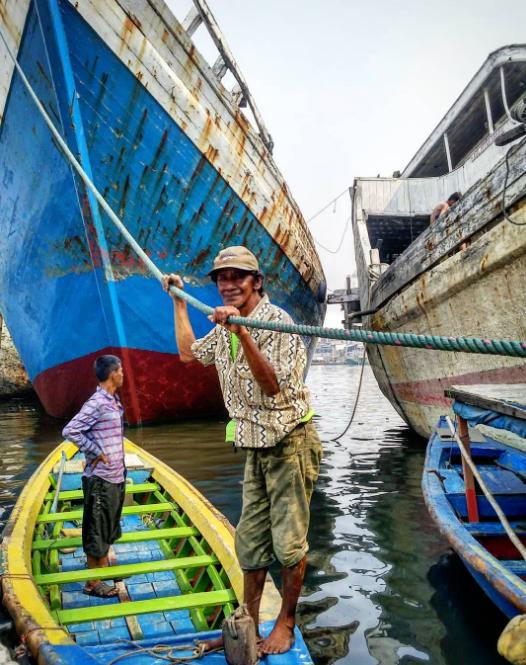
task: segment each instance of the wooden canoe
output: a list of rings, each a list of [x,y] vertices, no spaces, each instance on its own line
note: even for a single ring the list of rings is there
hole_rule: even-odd
[[[174,647],[177,657],[192,655],[193,641],[218,634],[223,619],[232,613],[242,597],[242,573],[235,556],[232,526],[192,485],[166,465],[126,439],[125,444],[128,481],[122,519],[123,535],[110,549],[110,567],[88,571],[81,544],[82,500],[81,478],[83,457],[72,443],[63,442],[46,458],[25,486],[6,526],[1,547],[3,601],[14,620],[18,634],[23,637],[37,663],[108,663],[121,656],[128,665],[160,662],[143,652],[127,657],[129,651],[161,644]],[[82,591],[85,582],[93,576],[111,580],[121,578],[118,597],[103,599],[85,595]],[[272,627],[271,617],[279,611],[279,593],[268,582],[262,605],[262,631],[265,635]],[[289,653],[267,659],[274,664],[312,663],[300,633],[296,629],[296,642]],[[207,665],[226,662],[222,652],[202,657],[198,662]],[[60,462],[64,451],[66,458],[61,484],[57,491]],[[58,502],[55,512],[52,505],[57,493]]]
[[[441,418],[429,442],[423,476],[422,486],[425,500],[431,516],[441,531],[479,585],[502,612],[511,618],[517,615],[526,613],[526,564],[513,544],[509,539],[488,500],[479,491],[476,498],[478,506],[479,521],[468,521],[468,515],[460,450],[454,439],[450,438],[445,420]],[[471,430],[471,455],[483,479],[523,543],[526,543],[526,453]]]

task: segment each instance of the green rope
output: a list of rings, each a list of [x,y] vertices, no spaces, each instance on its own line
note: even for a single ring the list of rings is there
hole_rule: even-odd
[[[406,347],[515,357],[526,357],[526,341],[456,337],[402,333],[384,332],[360,329],[347,330],[297,324],[287,324],[269,321],[259,321],[251,318],[232,316],[228,318],[228,323],[279,332],[332,339],[361,342],[369,344]],[[110,219],[120,231],[152,274],[160,281],[163,275],[135,240],[95,186],[73,154],[54,125],[34,91],[0,31],[0,36],[25,86],[65,156],[70,162]],[[171,286],[170,291],[207,316],[213,313],[213,309],[177,287]]]

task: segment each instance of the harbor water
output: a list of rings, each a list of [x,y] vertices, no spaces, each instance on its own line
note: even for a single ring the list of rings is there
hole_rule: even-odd
[[[316,413],[316,422],[324,444],[324,458],[319,482],[313,498],[308,569],[298,613],[299,622],[316,665],[355,665],[427,663],[450,665],[497,665],[505,662],[496,653],[496,640],[506,622],[478,588],[429,519],[420,488],[426,442],[411,433],[379,391],[370,369],[366,367],[359,405],[351,429],[338,441],[331,440],[344,430],[351,414],[360,372],[360,366],[324,365],[311,367],[308,381]],[[235,453],[223,440],[224,422],[203,420],[130,429],[126,435],[184,475],[235,524],[240,513],[243,452]],[[47,417],[36,403],[22,398],[0,403],[0,520],[4,521],[21,490],[36,467],[59,441],[63,423]]]

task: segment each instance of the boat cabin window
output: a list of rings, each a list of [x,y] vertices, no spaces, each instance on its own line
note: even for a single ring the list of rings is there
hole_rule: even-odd
[[[429,225],[429,215],[369,215],[367,219],[367,227],[371,248],[379,248],[380,262],[390,264],[425,230]]]

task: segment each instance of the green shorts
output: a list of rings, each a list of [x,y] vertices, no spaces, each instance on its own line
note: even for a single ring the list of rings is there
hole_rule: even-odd
[[[101,558],[107,555],[109,548],[121,535],[120,521],[125,492],[125,483],[111,483],[97,476],[82,477],[82,481],[84,497],[84,506],[82,526],[82,537],[83,549],[85,553],[96,558]]]
[[[310,501],[319,470],[322,452],[321,442],[313,423],[309,421],[298,426],[274,447],[266,449],[248,449],[244,473],[242,514],[237,528],[235,541],[237,557],[243,570],[252,570],[268,567],[276,557],[282,566],[289,567],[298,563],[308,551],[307,536],[310,518]]]

